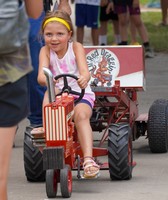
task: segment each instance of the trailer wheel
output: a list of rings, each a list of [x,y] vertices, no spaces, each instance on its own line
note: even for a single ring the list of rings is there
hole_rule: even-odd
[[[42,154],[37,147],[34,147],[33,144],[30,133],[32,129],[31,127],[26,127],[26,130],[24,136],[24,165],[25,173],[27,180],[27,181],[34,182],[41,182],[45,181],[45,172],[43,169],[43,161]]]
[[[64,168],[60,170],[60,181],[61,193],[63,198],[69,198],[71,196],[72,190],[72,174],[71,169],[69,165],[65,165],[65,167]]]
[[[46,172],[46,193],[48,198],[55,198],[57,194],[57,187],[59,180],[59,175],[58,170],[50,169],[49,168]]]
[[[109,168],[110,178],[113,180],[127,180],[132,178],[132,164],[133,160],[132,147],[132,135],[130,126],[128,124],[124,124],[120,123],[122,124],[111,124],[109,128],[108,148],[108,156]]]
[[[164,153],[168,151],[168,111],[168,101],[165,100],[165,101],[161,99],[162,100],[158,100],[153,103],[149,110],[148,127],[147,129],[148,133],[148,137],[149,147],[152,153]]]
[[[154,101],[152,105],[157,104],[157,105],[160,104],[167,104],[168,106],[168,100],[166,99],[158,99]]]

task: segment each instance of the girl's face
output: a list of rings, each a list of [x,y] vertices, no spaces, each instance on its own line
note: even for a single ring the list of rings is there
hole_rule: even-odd
[[[61,22],[57,22],[53,21],[55,22],[50,22],[47,24],[46,25],[44,29],[44,36],[45,44],[57,54],[59,58],[62,58],[65,54],[67,50],[68,46],[68,41],[70,40],[71,36],[71,31],[68,31],[68,30],[65,25],[60,23]]]

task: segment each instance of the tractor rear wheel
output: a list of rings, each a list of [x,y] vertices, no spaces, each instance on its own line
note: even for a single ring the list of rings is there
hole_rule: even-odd
[[[65,167],[64,168],[60,170],[60,181],[61,193],[63,198],[69,198],[71,196],[72,190],[72,173],[71,169],[69,165],[65,165]]]
[[[109,168],[110,178],[113,180],[127,180],[132,178],[132,164],[133,160],[132,147],[132,136],[131,129],[129,125],[124,123],[120,123],[118,124],[111,124],[109,128],[108,148],[108,156]]]
[[[24,164],[25,174],[28,181],[33,182],[41,182],[45,181],[45,172],[43,169],[43,158],[42,154],[37,147],[34,146],[32,140],[30,132],[31,132],[32,128],[33,127],[26,127],[26,130],[24,136]]]
[[[168,101],[160,99],[161,100],[156,100],[152,105],[149,110],[148,125],[147,131],[148,133],[148,137],[149,147],[152,153],[164,153],[168,151]]]

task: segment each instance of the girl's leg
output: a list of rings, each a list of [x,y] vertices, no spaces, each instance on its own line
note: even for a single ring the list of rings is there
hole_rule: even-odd
[[[87,169],[83,171],[89,174],[90,172],[91,176],[95,173],[97,174],[99,171],[99,166],[94,163],[91,159],[93,155],[92,151],[93,143],[93,139],[92,130],[90,124],[90,119],[92,112],[92,108],[91,110],[90,106],[85,103],[80,103],[76,105],[74,111],[74,119],[76,130],[77,128],[78,137],[81,147],[83,153],[84,161],[86,164]]]
[[[76,130],[77,128],[79,143],[80,141],[81,148],[83,152],[83,157],[89,156],[92,157],[92,151],[93,141],[92,130],[90,124],[90,119],[92,112],[90,106],[85,103],[80,103],[76,105],[74,109],[74,119]]]
[[[42,116],[43,126],[41,127],[33,128],[31,132],[31,134],[35,134],[33,135],[44,133],[44,127],[43,129],[44,125],[44,109],[43,109],[45,105],[47,105],[49,103],[48,92],[47,90],[44,95],[42,106]]]
[[[18,126],[14,126],[12,127],[6,127],[4,128],[0,127],[0,199],[3,200],[7,200],[7,183],[9,168],[10,161],[12,149],[13,144],[16,131],[17,127]]]

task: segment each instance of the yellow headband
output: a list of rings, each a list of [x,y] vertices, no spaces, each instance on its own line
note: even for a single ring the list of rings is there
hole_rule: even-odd
[[[70,25],[63,19],[56,17],[52,17],[48,19],[44,22],[43,27],[44,30],[44,26],[45,27],[47,23],[55,21],[59,22],[65,25],[69,31],[71,30]]]

